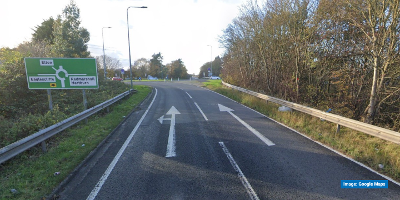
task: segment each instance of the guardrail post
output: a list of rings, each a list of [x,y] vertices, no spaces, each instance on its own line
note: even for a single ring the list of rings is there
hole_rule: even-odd
[[[47,146],[45,141],[42,141],[41,143],[41,147],[43,152],[47,152]]]
[[[340,126],[341,125],[337,124],[337,128],[336,133],[337,135],[340,131]]]

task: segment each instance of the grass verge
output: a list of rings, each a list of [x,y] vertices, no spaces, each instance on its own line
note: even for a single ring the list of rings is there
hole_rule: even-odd
[[[340,132],[336,134],[337,125],[326,121],[322,121],[318,118],[297,111],[287,112],[281,112],[277,110],[280,105],[263,100],[258,98],[223,86],[220,80],[211,80],[208,82],[204,82],[205,87],[224,95],[255,110],[304,134],[311,138],[324,144],[362,163],[380,173],[392,178],[397,181],[400,181],[400,145],[353,130],[345,127],[341,127]]]
[[[48,145],[48,152],[44,153],[37,147],[32,148],[0,166],[0,199],[42,199],[47,195],[73,171],[75,167],[81,163],[93,149],[97,147],[124,118],[127,115],[151,92],[151,88],[144,86],[135,86],[137,93],[117,103],[110,108],[110,113],[106,114],[98,114],[89,118],[87,124],[82,122],[64,131],[57,136],[47,141]]]

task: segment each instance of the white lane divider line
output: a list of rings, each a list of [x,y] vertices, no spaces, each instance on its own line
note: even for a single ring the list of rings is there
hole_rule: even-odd
[[[200,112],[203,116],[206,121],[208,121],[208,119],[204,113],[195,101],[194,103]]]
[[[194,102],[194,103],[202,115],[205,120],[208,121],[208,119],[204,113],[196,102]],[[192,100],[193,98],[191,96],[187,91],[186,93]]]
[[[252,200],[259,200],[259,199],[256,193],[241,170],[225,145],[224,142],[219,142],[219,144],[222,148],[224,152],[228,158],[231,164],[234,169],[238,174],[238,176],[246,190]]]
[[[192,99],[192,97],[188,94],[190,93],[186,92],[187,95]]]
[[[157,89],[155,88],[156,93],[155,94],[152,101],[147,109],[129,136],[120,149],[117,154],[104,173],[96,185],[87,198],[87,200],[91,200],[95,199],[98,193],[114,168],[116,164],[127,147],[133,137],[152,106],[156,98],[157,94]]]
[[[264,136],[255,129],[241,119],[239,117],[232,113],[233,109],[227,107],[220,104],[218,104],[219,108],[221,112],[228,112],[230,114],[237,120],[254,134],[261,140],[266,144],[269,146],[271,146],[276,145],[273,142]]]

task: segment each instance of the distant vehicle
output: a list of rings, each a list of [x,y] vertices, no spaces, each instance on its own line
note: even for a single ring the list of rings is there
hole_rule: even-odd
[[[210,79],[213,80],[219,80],[222,79],[218,76],[211,76]]]
[[[148,75],[147,79],[150,80],[158,80],[158,78],[157,77],[153,77],[150,75]]]
[[[112,80],[115,81],[123,81],[123,79],[119,77],[113,77]]]

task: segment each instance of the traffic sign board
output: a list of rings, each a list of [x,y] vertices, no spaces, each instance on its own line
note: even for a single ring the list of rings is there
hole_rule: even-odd
[[[121,69],[121,74],[124,74],[125,70],[124,72],[124,69]]]
[[[28,84],[28,89],[98,89],[98,78],[97,71],[96,62],[94,58],[25,58],[25,65]]]

